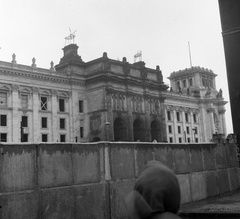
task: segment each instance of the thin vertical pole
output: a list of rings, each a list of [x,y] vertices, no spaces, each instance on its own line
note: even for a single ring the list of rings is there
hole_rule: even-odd
[[[190,44],[188,40],[188,46],[189,52],[190,66],[191,67],[192,67],[192,63],[191,56]]]

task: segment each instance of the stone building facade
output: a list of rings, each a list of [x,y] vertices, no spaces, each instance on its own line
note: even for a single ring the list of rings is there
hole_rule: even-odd
[[[165,94],[166,98],[165,103],[166,108],[165,113],[167,128],[168,142],[180,143],[184,142],[209,142],[215,133],[226,135],[225,110],[224,106],[227,102],[223,98],[221,89],[217,92],[215,79],[216,75],[211,70],[199,67],[191,67],[191,68],[172,73],[168,79],[170,80],[170,91]]]
[[[14,142],[83,142],[104,140],[127,141],[151,141],[155,139],[158,141],[166,141],[167,139],[164,115],[164,97],[162,94],[168,87],[163,83],[161,71],[157,65],[156,70],[146,68],[144,62],[140,62],[132,64],[128,63],[125,57],[121,62],[107,58],[107,53],[103,53],[103,57],[87,62],[83,62],[77,51],[79,47],[75,44],[71,44],[63,48],[64,54],[58,65],[54,66],[52,62],[49,70],[36,67],[36,60],[33,58],[31,66],[17,64],[16,57],[13,53],[12,62],[0,62],[0,111],[1,109],[0,133],[1,141]]]
[[[168,86],[164,84],[161,71],[158,66],[154,69],[146,68],[144,62],[140,61],[132,64],[128,63],[125,57],[120,61],[109,59],[106,52],[102,57],[85,63],[78,54],[78,45],[70,44],[63,48],[63,56],[57,66],[52,61],[49,69],[38,68],[34,57],[31,66],[22,65],[17,63],[15,54],[13,54],[11,62],[0,62],[0,142],[84,142],[104,140],[119,141],[132,141],[185,142],[209,142],[213,133],[217,132],[226,134],[224,112],[224,106],[225,102],[215,87],[215,74],[206,69],[194,68],[172,74],[169,78],[171,82],[171,91],[167,90]],[[182,119],[188,114],[188,120]],[[192,130],[196,130],[193,138]]]

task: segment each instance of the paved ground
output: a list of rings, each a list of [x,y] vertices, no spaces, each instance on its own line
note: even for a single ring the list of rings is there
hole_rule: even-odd
[[[181,207],[180,212],[180,216],[183,218],[230,218],[240,218],[240,190],[238,190],[233,193],[229,193],[224,195],[225,196],[220,196],[213,198],[196,202],[188,204],[183,204]]]

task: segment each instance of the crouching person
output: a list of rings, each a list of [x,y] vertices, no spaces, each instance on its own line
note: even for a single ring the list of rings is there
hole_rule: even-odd
[[[180,189],[179,184],[177,178],[173,172],[169,168],[163,164],[157,161],[149,161],[144,169],[140,174],[137,180],[133,191],[125,198],[125,202],[127,209],[128,215],[130,219],[181,219],[177,214],[180,206]]]

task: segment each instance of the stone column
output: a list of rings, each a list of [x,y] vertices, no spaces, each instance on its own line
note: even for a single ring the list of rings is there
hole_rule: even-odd
[[[160,129],[161,133],[161,141],[164,142],[168,142],[167,129],[167,123],[165,110],[165,106],[162,101],[161,103],[160,101],[160,117],[161,131]]]
[[[33,141],[36,142],[40,142],[40,130],[41,126],[40,121],[41,118],[39,117],[40,103],[39,93],[37,88],[33,88],[32,101],[33,101]]]
[[[107,94],[106,92],[106,101],[105,106],[106,112],[106,116],[104,124],[105,128],[104,126],[105,136],[104,134],[105,138],[106,139],[102,139],[104,140],[108,139],[109,141],[113,141],[114,139],[114,126],[113,113],[112,109],[113,109],[111,98],[112,98],[111,94]],[[109,124],[105,123],[108,122]]]
[[[182,111],[182,117],[183,131],[183,141],[181,141],[187,143],[186,130],[186,122],[185,113],[187,113],[187,111],[185,112],[186,111]]]
[[[13,85],[12,88],[12,125],[12,142],[16,143],[21,142],[21,138],[20,125],[21,120],[19,116],[18,109],[19,107],[20,109],[20,103],[19,92],[19,86],[17,85]]]
[[[214,118],[213,111],[214,113],[214,108],[208,108],[207,110],[210,120],[210,127],[209,132],[211,129],[211,132],[209,134],[209,138],[212,139],[213,135],[214,133],[215,135],[215,127]]]
[[[73,106],[73,101],[72,92],[70,92],[67,100],[67,97],[65,101],[66,103],[65,102],[66,106],[68,104],[69,120],[69,126],[68,137],[69,137],[68,141],[71,142],[75,142],[75,136],[77,136],[77,133],[74,132],[77,130],[74,130],[74,120],[73,116],[74,114],[73,109],[74,111]],[[80,129],[79,127],[78,130]]]
[[[59,139],[59,135],[58,133],[59,129],[58,124],[58,120],[59,120],[57,112],[58,112],[58,105],[57,96],[57,92],[56,90],[52,90],[51,103],[52,101],[51,107],[52,105],[52,111],[51,109],[52,113],[51,117],[52,123],[52,142],[57,142]]]
[[[129,141],[133,141],[134,140],[133,131],[133,117],[132,113],[131,100],[131,96],[127,96],[127,110],[128,114],[127,112],[128,122],[127,120],[128,139]]]
[[[151,115],[150,108],[150,104],[148,100],[146,100],[145,103],[145,110],[146,108],[145,115],[145,140],[146,142],[150,142],[151,138],[151,129],[150,118],[151,120],[150,115]]]
[[[225,137],[227,134],[226,126],[225,113],[226,110],[224,109],[220,110],[219,109],[219,113],[221,124],[222,135],[223,133]]]
[[[194,128],[193,116],[193,112],[191,110],[190,115],[190,123],[191,121],[190,133],[191,139],[190,137],[191,141],[191,142],[195,142],[195,136],[193,128]]]
[[[208,129],[206,125],[208,123],[207,119],[209,118],[206,118],[207,114],[206,113],[206,108],[205,110],[203,104],[200,104],[199,111],[199,137],[200,137],[199,142],[201,141],[204,142],[208,142],[209,140],[207,138],[207,131]]]
[[[172,111],[173,117],[173,126],[174,138],[174,142],[172,143],[177,143],[178,141],[178,136],[177,121],[176,114],[176,110],[174,110]]]

